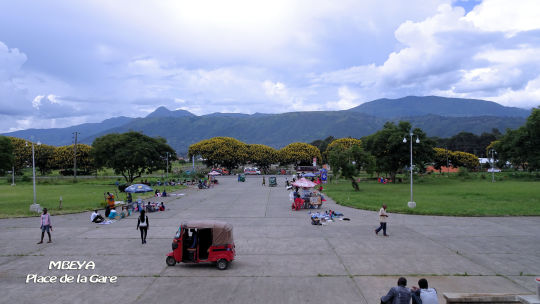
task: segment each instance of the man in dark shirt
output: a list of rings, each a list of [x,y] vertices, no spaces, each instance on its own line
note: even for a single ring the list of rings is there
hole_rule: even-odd
[[[385,296],[381,297],[381,303],[387,304],[409,304],[411,301],[411,291],[406,287],[407,281],[405,277],[400,277],[396,287],[392,287],[389,291]]]

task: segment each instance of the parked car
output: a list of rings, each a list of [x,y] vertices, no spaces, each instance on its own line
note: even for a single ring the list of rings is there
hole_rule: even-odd
[[[486,172],[491,172],[489,173],[494,172],[501,172],[501,170],[496,168],[490,168],[486,170],[488,171]]]
[[[215,171],[221,174],[222,175],[229,175],[230,173],[227,169],[223,168],[212,168],[211,172],[212,171]]]
[[[260,175],[261,173],[259,169],[257,168],[245,168],[244,170],[244,174],[249,175]]]

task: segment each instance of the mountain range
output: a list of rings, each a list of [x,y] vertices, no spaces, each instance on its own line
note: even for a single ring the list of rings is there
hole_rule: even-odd
[[[72,132],[79,132],[79,142],[89,144],[97,137],[110,133],[120,133],[130,131],[140,131],[149,136],[160,136],[166,138],[169,144],[180,154],[185,154],[190,145],[201,140],[217,136],[230,136],[247,143],[258,143],[280,148],[292,142],[307,142],[332,136],[337,138],[349,136],[359,138],[376,132],[388,121],[397,122],[401,120],[410,121],[413,126],[421,128],[430,136],[449,137],[463,131],[479,134],[483,132],[490,132],[494,127],[504,132],[507,128],[514,129],[520,127],[530,114],[530,110],[504,106],[490,101],[470,99],[449,98],[434,96],[410,96],[397,99],[380,99],[364,103],[348,110],[336,111],[309,111],[274,114],[213,113],[199,116],[184,110],[171,111],[164,107],[159,107],[153,112],[142,118],[117,117],[108,119],[100,123],[88,123],[65,128],[45,129],[29,129],[2,134],[27,139],[33,136],[46,144],[59,146],[72,144]]]

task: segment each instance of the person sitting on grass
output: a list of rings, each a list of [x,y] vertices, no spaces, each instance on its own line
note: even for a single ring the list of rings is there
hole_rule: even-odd
[[[98,210],[94,210],[94,211],[91,215],[90,220],[91,218],[91,222],[98,223],[100,223],[104,221],[104,219],[98,212]]]

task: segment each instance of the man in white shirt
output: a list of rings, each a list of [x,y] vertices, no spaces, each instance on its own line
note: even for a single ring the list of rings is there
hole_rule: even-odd
[[[418,281],[419,288],[415,287],[412,287],[412,299],[413,304],[438,304],[438,299],[436,290],[433,288],[429,288],[427,280],[423,278]]]
[[[90,216],[91,222],[98,223],[99,223],[103,222],[104,218],[99,214],[97,210],[94,210],[94,211],[91,216],[91,218]]]
[[[383,204],[381,209],[379,211],[378,216],[379,214],[379,219],[380,225],[375,231],[375,232],[377,236],[378,234],[381,229],[383,230],[383,234],[384,236],[388,236],[386,232],[386,220],[388,216],[386,212],[387,205]]]

